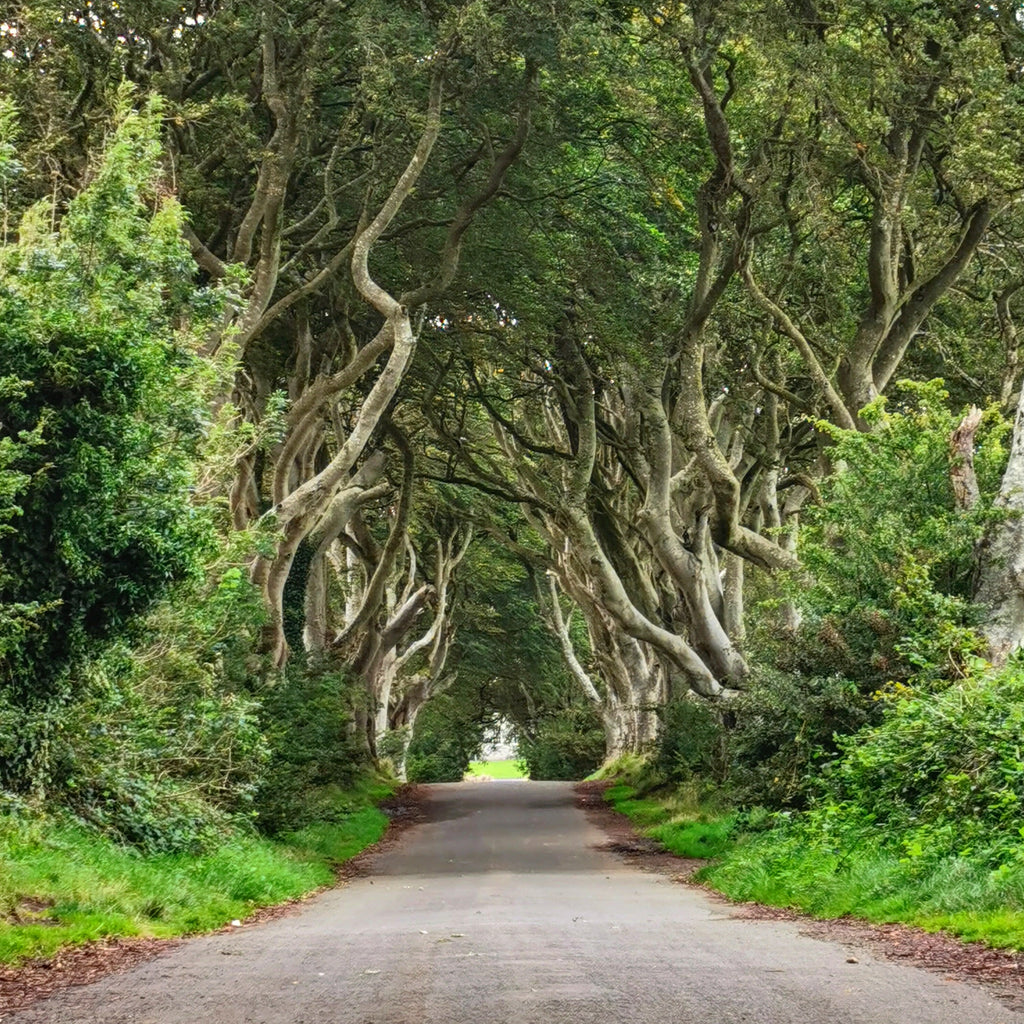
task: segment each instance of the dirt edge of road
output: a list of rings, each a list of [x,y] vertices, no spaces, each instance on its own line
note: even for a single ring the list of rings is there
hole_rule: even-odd
[[[30,960],[16,967],[0,965],[0,1023],[6,1014],[23,1009],[66,988],[90,984],[109,974],[127,971],[144,962],[173,950],[187,939],[113,938],[59,950],[53,957]],[[389,817],[388,827],[380,840],[337,868],[337,885],[367,873],[373,857],[396,844],[406,830],[425,819],[425,790],[414,785],[405,785],[380,806]],[[331,887],[324,887],[298,898],[256,910],[242,922],[241,927],[257,925],[294,913],[310,900]],[[237,930],[237,926],[226,925],[212,934]]]
[[[861,920],[848,918],[819,920],[789,909],[734,901],[706,885],[693,881],[693,875],[707,862],[678,857],[665,851],[658,843],[639,834],[626,816],[615,810],[605,801],[603,795],[610,781],[577,783],[576,788],[577,804],[609,839],[599,847],[621,856],[639,868],[670,876],[676,881],[700,889],[715,901],[730,907],[734,917],[757,920],[784,920],[798,923],[802,935],[864,948],[891,961],[925,968],[944,977],[979,985],[1011,1009],[1024,1010],[1024,954],[991,948],[981,943],[963,941],[942,933],[930,933],[915,927],[899,924],[874,924]]]

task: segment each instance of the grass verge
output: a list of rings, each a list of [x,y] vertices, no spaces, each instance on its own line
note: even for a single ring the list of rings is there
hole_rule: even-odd
[[[742,837],[717,864],[707,867],[699,877],[730,898],[792,908],[819,918],[855,917],[878,923],[901,922],[1002,948],[1024,949],[1024,863],[1005,864],[995,869],[968,856],[907,857],[885,848],[879,840],[824,845],[798,828],[782,825],[760,835]]]
[[[712,860],[695,877],[732,899],[790,908],[821,919],[852,917],[876,923],[901,923],[946,933],[999,948],[1024,949],[1024,852],[996,868],[966,853],[958,856],[906,856],[892,850],[893,836],[840,833],[826,838],[810,830],[800,815],[772,816],[762,811],[741,812],[702,804],[694,789],[646,789],[643,779],[633,775],[628,782],[615,783],[605,791],[605,800],[632,820],[638,830],[678,856]]]
[[[59,948],[115,936],[170,937],[212,930],[258,909],[304,895],[333,882],[334,868],[382,837],[389,818],[375,805],[393,793],[393,784],[368,778],[353,789],[337,792],[333,820],[311,825],[273,841],[242,833],[227,838],[222,846],[200,855],[168,854],[145,856],[76,825],[42,818],[0,817],[0,963],[16,964],[27,959],[52,955]]]
[[[738,818],[737,812],[722,813],[719,809],[701,805],[694,790],[682,789],[660,791],[643,795],[634,785],[619,783],[609,787],[605,792],[605,799],[617,810],[629,817],[642,834],[655,840],[672,853],[681,857],[703,859],[720,856],[731,844]]]
[[[471,762],[466,773],[466,777],[489,777],[495,779],[522,779],[529,778],[520,760],[506,760],[504,761],[482,762]]]

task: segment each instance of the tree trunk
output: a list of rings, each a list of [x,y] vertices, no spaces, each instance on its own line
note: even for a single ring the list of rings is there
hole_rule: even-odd
[[[1015,418],[1010,455],[995,506],[1007,516],[994,524],[982,546],[978,583],[975,598],[984,611],[982,630],[988,644],[988,656],[994,665],[1001,666],[1024,641],[1024,389],[1022,389]]]
[[[745,564],[743,559],[730,552],[725,554],[724,563],[725,582],[724,587],[724,629],[732,641],[742,644],[745,638],[744,597]]]

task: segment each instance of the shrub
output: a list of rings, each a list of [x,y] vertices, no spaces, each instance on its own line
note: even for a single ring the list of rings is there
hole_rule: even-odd
[[[861,412],[871,431],[842,430],[825,423],[818,425],[835,441],[830,454],[836,469],[822,486],[822,503],[807,509],[800,537],[800,555],[810,579],[799,579],[795,596],[807,619],[796,636],[776,637],[772,647],[780,668],[815,675],[837,674],[873,689],[892,681],[933,682],[962,674],[968,660],[982,649],[970,603],[976,545],[993,516],[992,500],[998,487],[1007,424],[995,409],[986,413],[976,439],[975,465],[982,498],[972,510],[962,510],[956,502],[951,481],[949,439],[960,418],[948,409],[948,395],[939,380],[923,383],[899,382],[903,401],[890,412],[881,397]]]
[[[720,711],[697,697],[670,702],[660,709],[661,729],[658,747],[652,765],[653,771],[668,781],[678,783],[700,778],[712,783],[724,783],[728,774],[728,739]]]
[[[998,673],[984,673],[957,682],[941,693],[909,693],[887,699],[882,722],[840,742],[841,757],[831,764],[824,778],[824,795],[812,814],[811,825],[823,834],[836,829],[866,828],[882,842],[895,844],[909,857],[924,857],[947,853],[983,857],[995,863],[1020,856],[1020,808],[1024,799],[1024,759],[1021,755],[1021,736],[1024,731],[1024,665],[1019,660]]]
[[[259,827],[269,833],[297,830],[316,820],[332,820],[339,811],[335,798],[337,788],[350,785],[366,764],[366,751],[353,732],[351,715],[353,684],[344,671],[334,667],[309,668],[301,659],[293,659],[283,674],[265,687],[262,693],[262,716],[270,750],[269,764],[255,800]]]
[[[576,706],[562,710],[556,714],[541,718],[530,733],[520,732],[518,748],[521,759],[526,762],[529,778],[537,780],[579,780],[592,773],[602,762],[605,752],[605,734],[597,714],[588,707]]]
[[[61,697],[27,709],[0,694],[0,762],[20,764],[23,775],[32,781],[32,796],[69,809],[79,819],[112,838],[150,852],[194,851],[217,843],[238,824],[251,822],[252,802],[266,766],[268,751],[262,730],[260,705],[252,692],[250,650],[258,635],[263,613],[258,594],[226,555],[223,562],[208,567],[201,581],[177,588],[146,619],[136,623],[131,636],[68,669],[68,684]]]
[[[835,757],[841,740],[879,717],[880,707],[871,694],[864,694],[854,682],[837,676],[811,677],[760,670],[749,687],[730,708],[734,724],[727,737],[730,766],[729,784],[735,798],[746,807],[759,805],[780,809],[806,806],[816,787],[816,780],[822,765]]]
[[[9,480],[0,487],[0,687],[23,708],[60,698],[68,667],[129,627],[134,616],[150,608],[172,582],[195,574],[202,562],[198,552],[209,535],[209,522],[189,503],[204,412],[200,369],[185,322],[198,338],[217,307],[210,294],[195,290],[188,248],[181,239],[182,211],[158,194],[159,116],[155,109],[123,116],[88,184],[73,200],[54,235],[48,211],[31,210],[22,224],[18,243],[0,246],[0,350],[4,352],[3,417],[0,426],[0,469]],[[16,761],[0,768],[0,784],[26,786]]]

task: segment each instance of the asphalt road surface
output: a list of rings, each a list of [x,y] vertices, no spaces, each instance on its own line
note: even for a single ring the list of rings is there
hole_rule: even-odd
[[[923,971],[876,960],[870,953],[850,948],[802,936],[794,923],[734,919],[726,906],[657,874],[643,872],[596,848],[604,838],[575,806],[570,785],[557,783],[493,782],[430,787],[430,818],[376,858],[371,874],[313,900],[299,914],[192,941],[129,972],[60,994],[4,1019],[4,1024],[292,1024],[619,1024],[798,1024],[1024,1024],[1024,1016],[1006,1009],[981,989]]]

